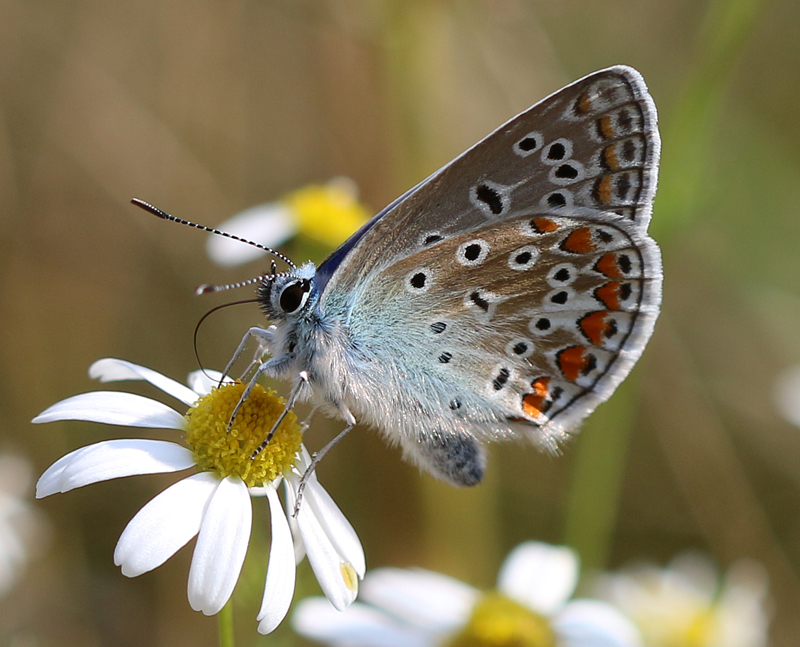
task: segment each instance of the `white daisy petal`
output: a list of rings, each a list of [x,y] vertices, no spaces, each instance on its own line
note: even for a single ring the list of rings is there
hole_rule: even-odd
[[[292,533],[294,546],[295,562],[296,566],[300,564],[306,556],[306,552],[300,531],[295,519],[290,514],[289,518],[289,522]]]
[[[579,570],[577,558],[569,548],[556,546],[531,541],[520,544],[509,554],[502,566],[498,578],[498,589],[505,594],[541,614],[549,617],[564,605],[573,592],[577,583]]]
[[[670,580],[694,591],[699,596],[707,598],[709,605],[717,595],[718,575],[716,570],[712,563],[701,554],[692,551],[679,554],[671,560],[668,570],[663,575],[666,580]]]
[[[630,620],[610,604],[596,600],[582,599],[568,602],[552,621],[554,629],[559,639],[559,646],[568,647],[639,647],[643,644],[638,630]]]
[[[218,613],[229,599],[238,579],[246,553],[252,522],[252,509],[246,484],[237,478],[226,476],[219,484],[208,503],[198,537],[190,569],[188,589],[189,602],[193,609],[211,615]]]
[[[290,209],[280,201],[258,205],[247,209],[220,224],[218,228],[231,234],[271,247],[277,247],[294,235],[297,230],[295,219]],[[224,266],[234,266],[263,257],[264,252],[245,243],[220,236],[210,236],[207,242],[207,252],[213,261]]]
[[[90,377],[104,383],[116,381],[137,380],[144,380],[189,406],[193,405],[198,400],[198,394],[182,384],[151,369],[123,360],[111,358],[105,358],[95,362],[90,366],[89,373]]]
[[[363,548],[354,529],[327,492],[319,483],[316,472],[311,472],[305,487],[303,505],[310,505],[337,550],[344,559],[352,565],[359,577],[363,578],[366,571],[366,566]],[[292,497],[312,462],[311,457],[305,445],[301,445],[296,464],[286,480],[286,488],[287,498]],[[306,554],[305,547],[294,516],[289,517],[295,540],[296,561],[298,565]],[[295,509],[292,503],[291,510]]]
[[[382,568],[370,571],[362,586],[362,599],[411,624],[430,632],[441,633],[454,631],[466,622],[480,594],[478,590],[460,581],[445,575],[421,569]]]
[[[126,426],[149,428],[183,429],[185,421],[183,416],[163,403],[131,393],[95,391],[74,396],[56,403],[34,418],[32,422],[37,424],[65,420],[79,420]]]
[[[114,563],[121,567],[124,575],[133,577],[149,571],[161,565],[199,532],[206,505],[220,482],[209,473],[198,473],[182,480],[169,487],[150,501],[134,516],[121,535],[114,553]]]
[[[668,568],[659,568],[653,565],[644,564],[627,568],[621,572],[605,574],[598,583],[598,593],[614,604],[636,622],[648,644],[684,644],[687,635],[697,636],[699,627],[705,644],[728,647],[761,647],[768,642],[769,617],[766,579],[762,566],[746,562],[733,564],[726,577],[721,581],[710,560],[695,553],[684,553],[673,559]],[[748,581],[738,579],[743,567],[756,577]]]
[[[171,442],[142,439],[121,439],[101,442],[78,449],[63,457],[46,470],[37,483],[36,497],[41,498],[57,492],[64,492],[93,483],[133,475],[176,472],[195,466],[191,451],[184,447]]]
[[[309,480],[304,492],[304,499],[301,505],[309,505],[313,510],[316,517],[320,522],[341,556],[352,565],[359,577],[363,579],[366,569],[365,558],[361,542],[352,526],[327,492],[316,480]]]
[[[287,504],[287,508],[290,512],[288,519],[293,538],[295,554],[295,561],[296,565],[300,564],[306,555],[305,547],[303,542],[301,533],[296,519],[291,513],[294,509],[295,501],[293,487],[288,478],[284,479],[285,493]]]
[[[222,373],[219,371],[207,369],[190,372],[187,383],[192,390],[200,396],[204,396],[210,393],[212,389],[217,387],[222,379]],[[223,381],[224,384],[229,384],[234,381],[229,377],[226,377]]]
[[[795,425],[800,426],[800,365],[795,365],[784,371],[775,381],[772,391],[774,400],[780,414],[787,420]]]
[[[291,604],[295,587],[296,568],[294,558],[294,549],[290,527],[274,486],[268,484],[266,489],[270,507],[271,525],[271,545],[264,594],[260,610],[257,618],[259,622],[258,631],[263,634],[269,634],[282,622]]]
[[[311,507],[303,504],[300,508],[296,519],[309,562],[320,585],[328,600],[340,611],[353,602],[358,592],[358,577],[353,567],[343,560],[320,522],[316,517]],[[297,480],[295,475],[290,475],[287,480],[294,481],[291,487],[287,489],[287,510],[293,510],[295,505]]]
[[[301,635],[319,642],[335,646],[360,647],[432,647],[440,642],[432,635],[415,629],[393,619],[381,611],[356,603],[341,612],[334,609],[325,598],[306,598],[297,605],[292,617],[293,627]]]

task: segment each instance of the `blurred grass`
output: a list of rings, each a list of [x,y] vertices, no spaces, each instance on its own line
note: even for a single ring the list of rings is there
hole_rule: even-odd
[[[694,219],[700,215],[704,207],[709,174],[708,169],[712,159],[711,149],[718,129],[720,116],[732,75],[747,39],[755,31],[763,3],[759,0],[716,0],[709,3],[698,37],[695,58],[678,93],[678,100],[662,122],[664,140],[658,197],[658,218],[653,221],[652,234],[667,245],[669,234],[691,225]]]
[[[219,301],[191,297],[195,285],[241,279],[264,269],[222,270],[205,260],[201,236],[151,219],[127,203],[134,194],[180,216],[210,224],[312,181],[348,174],[375,211],[523,108],[577,77],[610,64],[627,63],[642,71],[660,110],[665,155],[652,227],[666,257],[664,315],[634,378],[588,421],[577,443],[555,459],[515,446],[492,447],[487,484],[473,491],[450,491],[407,466],[369,430],[357,429],[320,465],[320,477],[361,534],[370,565],[421,565],[490,587],[504,554],[519,541],[532,538],[555,542],[588,532],[584,564],[617,566],[639,558],[663,562],[687,546],[709,550],[722,566],[742,555],[762,560],[771,574],[775,610],[772,646],[796,644],[800,547],[800,433],[777,417],[771,402],[772,382],[780,370],[800,360],[800,265],[798,84],[800,6],[789,0],[673,3],[473,1],[360,2],[356,0],[211,3],[38,0],[0,3],[0,303],[5,340],[0,345],[2,448],[28,454],[42,470],[69,449],[128,432],[86,423],[30,427],[29,419],[54,401],[93,388],[85,369],[100,356],[122,356],[180,379],[194,367],[191,340],[196,319]],[[0,601],[0,643],[20,645],[211,645],[217,642],[216,621],[191,611],[185,598],[189,550],[153,573],[128,581],[112,564],[113,547],[125,522],[170,479],[156,476],[101,484],[37,503],[52,517],[57,534],[51,553],[34,565],[15,595]],[[268,639],[254,635],[267,547],[266,515],[257,508],[253,546],[233,610],[238,644],[297,644],[288,626]],[[262,321],[256,308],[242,307],[211,318],[199,335],[202,355],[210,367],[223,365],[246,328]],[[309,444],[320,447],[340,426],[321,423],[310,431]],[[294,259],[324,251],[300,239],[286,247]],[[317,589],[304,567],[298,586],[303,595]],[[594,490],[595,503],[580,503],[580,490]],[[602,463],[596,477],[585,462]]]

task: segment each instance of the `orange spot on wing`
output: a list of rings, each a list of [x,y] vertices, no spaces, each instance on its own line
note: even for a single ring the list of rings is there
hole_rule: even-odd
[[[592,239],[592,230],[588,227],[582,227],[572,232],[561,244],[561,248],[566,251],[578,254],[585,254],[593,251],[597,248]]]
[[[534,380],[531,385],[534,390],[534,393],[542,397],[547,397],[548,392],[549,388],[550,378],[539,378]]]
[[[603,204],[610,204],[613,200],[613,176],[609,175],[605,175],[597,184],[595,190],[595,194],[598,200]]]
[[[596,311],[585,316],[579,321],[579,325],[582,331],[586,336],[594,345],[599,346],[603,344],[603,336],[608,334],[611,330],[610,325],[605,319],[609,313],[605,311]]]
[[[610,278],[621,278],[622,274],[619,267],[617,256],[615,253],[607,253],[599,259],[595,266],[595,269]]]
[[[604,158],[607,165],[611,170],[619,170],[620,166],[616,151],[616,145],[612,145],[607,147],[604,151]]]
[[[595,291],[595,295],[605,306],[611,310],[619,310],[621,305],[620,302],[620,282],[616,281],[612,281],[602,286]]]
[[[587,114],[591,112],[593,107],[592,104],[590,93],[586,92],[580,97],[577,106],[579,111],[583,114]]]
[[[589,356],[584,346],[573,346],[560,351],[557,356],[559,367],[566,378],[571,381],[576,381],[582,372],[586,370],[589,360]]]
[[[612,120],[609,115],[604,115],[599,121],[600,131],[606,139],[610,139],[616,136],[617,133]]]
[[[535,230],[539,233],[550,233],[558,229],[558,224],[552,220],[548,218],[542,217],[537,217],[532,219],[531,224]]]
[[[549,392],[549,386],[550,378],[538,378],[532,382],[533,393],[524,395],[522,401],[523,411],[529,416],[534,418],[546,411],[550,404],[549,402],[546,402]]]

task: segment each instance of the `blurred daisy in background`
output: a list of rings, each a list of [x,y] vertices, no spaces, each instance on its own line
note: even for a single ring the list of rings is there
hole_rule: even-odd
[[[3,454],[0,458],[0,595],[7,594],[20,579],[28,562],[40,553],[46,544],[49,531],[48,523],[42,514],[27,503],[32,482],[32,469],[30,463],[19,455]]]
[[[310,185],[288,194],[279,200],[248,208],[220,224],[217,229],[272,248],[277,248],[295,235],[300,233],[333,249],[337,247],[349,236],[370,219],[371,215],[358,200],[358,192],[356,184],[348,178],[336,178],[323,185]],[[264,252],[256,248],[221,236],[211,236],[207,243],[207,251],[212,260],[223,266],[233,266],[261,258]]]
[[[367,604],[357,603],[340,613],[323,598],[308,598],[297,605],[292,619],[294,627],[301,635],[331,646],[368,647],[629,647],[641,645],[638,631],[632,623],[609,603],[590,599],[570,600],[578,579],[578,559],[572,550],[536,542],[526,542],[513,549],[501,567],[496,590],[483,592],[450,577],[426,570],[387,568],[371,571],[363,581],[361,598]]]
[[[124,392],[98,391],[75,396],[55,404],[33,420],[38,423],[66,420],[81,420],[145,428],[181,430],[187,446],[161,440],[127,439],[104,441],[74,451],[54,463],[38,480],[37,498],[100,481],[137,474],[168,473],[194,468],[198,471],[169,487],[143,507],[123,530],[113,557],[125,576],[134,577],[158,567],[197,535],[189,576],[188,597],[192,608],[207,615],[217,614],[228,601],[238,580],[248,546],[252,522],[251,496],[265,496],[269,500],[272,538],[264,595],[258,617],[260,633],[270,633],[285,618],[294,594],[296,564],[306,554],[325,595],[336,608],[343,609],[354,600],[366,567],[362,547],[351,525],[312,473],[306,485],[296,519],[292,516],[302,476],[311,462],[293,411],[288,413],[263,451],[252,457],[284,409],[284,400],[256,384],[228,429],[230,417],[243,392],[244,384],[228,382],[217,388],[221,373],[207,371],[191,373],[188,387],[147,368],[117,359],[102,359],[92,365],[89,375],[101,381],[145,380],[190,408],[185,415],[155,400]],[[284,482],[287,508],[283,509],[276,489]]]
[[[779,375],[775,382],[775,387],[773,390],[776,405],[779,412],[786,420],[800,427],[800,365],[796,365],[787,369]]]
[[[694,554],[685,554],[675,558],[666,569],[647,564],[630,568],[615,574],[604,574],[598,582],[598,595],[617,606],[637,624],[648,647],[762,647],[767,644],[769,621],[766,572],[759,564],[747,561],[736,562],[721,579],[709,560]]]

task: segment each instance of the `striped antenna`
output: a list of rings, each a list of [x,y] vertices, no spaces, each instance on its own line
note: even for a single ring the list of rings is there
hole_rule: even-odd
[[[206,294],[244,287],[256,283],[263,282],[264,280],[273,281],[277,278],[290,275],[289,271],[278,274],[274,274],[270,273],[261,275],[244,281],[235,283],[218,285],[207,284],[203,284],[197,287],[195,291],[196,295]]]
[[[200,285],[195,291],[195,295],[200,295],[214,292],[218,292],[247,286],[258,282],[269,281],[273,281],[281,277],[290,276],[291,272],[278,273],[274,259],[271,263],[271,271],[245,281],[235,283],[219,285],[205,284]]]
[[[135,205],[162,219],[185,225],[241,242],[255,247],[271,254],[284,262],[294,270],[296,266],[289,258],[277,251],[263,245],[220,230],[175,217],[152,205],[144,201],[134,197],[131,202]],[[232,284],[229,286],[219,286],[219,289],[225,289],[247,285],[263,278],[263,276],[238,284]],[[203,288],[212,288],[215,286],[200,286],[197,293],[202,293],[219,290],[215,289],[200,290]]]

